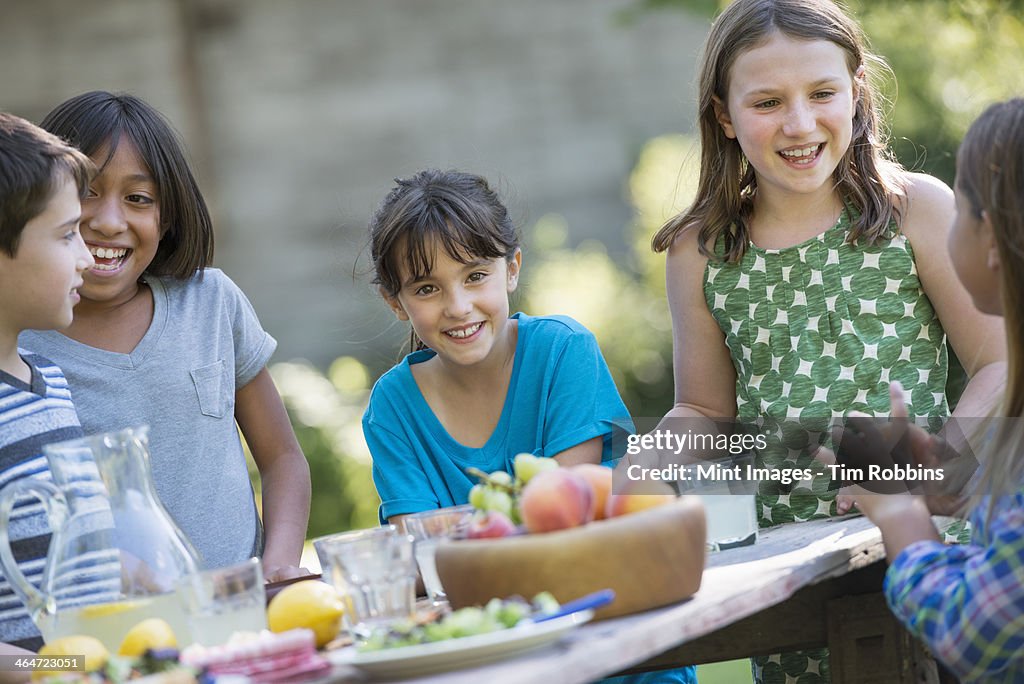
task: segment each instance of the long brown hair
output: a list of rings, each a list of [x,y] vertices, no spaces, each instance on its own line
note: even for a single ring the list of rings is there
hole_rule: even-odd
[[[900,215],[894,199],[903,193],[900,170],[889,154],[881,122],[879,79],[892,73],[885,61],[870,52],[861,28],[840,7],[828,0],[737,0],[729,5],[714,22],[703,51],[698,86],[699,125],[701,138],[701,164],[696,198],[691,206],[667,222],[652,238],[652,248],[658,252],[667,250],[682,230],[698,225],[701,254],[715,259],[708,245],[714,245],[720,234],[725,234],[725,261],[736,262],[744,255],[749,239],[749,226],[757,178],[736,140],[726,137],[715,115],[714,97],[727,102],[730,69],[740,54],[765,43],[776,30],[793,39],[830,41],[844,50],[852,77],[862,65],[867,73],[856,103],[851,144],[834,172],[836,190],[855,213],[849,236],[850,243],[862,238],[871,243],[888,233],[890,223]]]
[[[969,205],[958,210],[969,210],[979,222],[985,214],[991,224],[1000,262],[1002,311],[1006,332],[1008,357],[1007,384],[993,439],[985,440],[983,470],[974,500],[1006,487],[1019,487],[1024,479],[1024,410],[1024,99],[1016,98],[989,106],[969,128],[958,152],[956,185],[960,195]]]

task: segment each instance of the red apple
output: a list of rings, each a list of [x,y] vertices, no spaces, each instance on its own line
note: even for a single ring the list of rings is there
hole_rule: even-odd
[[[465,535],[471,539],[498,538],[517,534],[518,530],[509,517],[500,511],[478,511],[473,514]]]

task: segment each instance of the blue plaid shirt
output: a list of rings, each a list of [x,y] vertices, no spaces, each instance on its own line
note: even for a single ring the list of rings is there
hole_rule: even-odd
[[[971,514],[972,531],[971,543],[963,546],[948,546],[932,541],[918,542],[907,547],[894,560],[887,572],[884,589],[890,607],[907,628],[924,642],[936,657],[966,682],[1024,682],[1024,488],[1014,495],[999,498],[988,521],[988,501],[983,501]]]

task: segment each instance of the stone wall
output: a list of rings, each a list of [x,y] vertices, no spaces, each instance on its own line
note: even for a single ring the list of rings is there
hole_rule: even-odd
[[[647,13],[626,26],[616,20],[627,0],[294,0],[6,0],[0,34],[0,108],[37,120],[62,99],[89,89],[128,90],[163,110],[184,136],[214,210],[218,234],[217,263],[245,289],[266,327],[281,343],[276,359],[304,357],[322,365],[341,354],[355,354],[378,366],[394,359],[404,333],[374,294],[364,274],[353,280],[353,263],[364,247],[366,219],[397,177],[427,166],[465,168],[497,181],[513,213],[525,227],[549,212],[566,217],[572,242],[597,237],[615,254],[623,253],[622,233],[631,216],[624,185],[641,145],[653,135],[692,129],[694,64],[708,22],[676,12]]]

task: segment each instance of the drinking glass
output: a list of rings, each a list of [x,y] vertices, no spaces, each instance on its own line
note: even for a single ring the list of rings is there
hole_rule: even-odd
[[[347,624],[353,636],[358,639],[366,639],[377,628],[400,619],[410,619],[414,616],[416,571],[414,563],[412,538],[390,526],[342,533],[314,540],[314,545],[321,563],[324,577],[337,589],[348,597],[352,615],[347,616]]]
[[[240,563],[225,567],[200,571],[187,579],[183,593],[186,600],[192,637],[195,642],[207,646],[223,644],[237,631],[248,631],[257,632],[267,628],[265,607],[266,600],[261,562],[259,558],[254,557]]]
[[[721,459],[703,460],[688,466],[689,479],[678,481],[680,493],[699,496],[704,506],[707,525],[707,550],[714,551],[755,544],[758,530],[755,499],[757,482],[746,478],[747,466],[753,463],[753,456],[749,453]]]
[[[414,554],[428,596],[435,605],[447,603],[447,597],[436,569],[435,557],[438,544],[444,539],[457,535],[468,524],[474,509],[472,505],[467,504],[458,506],[437,509],[411,514],[404,518],[405,527],[414,540]]]

